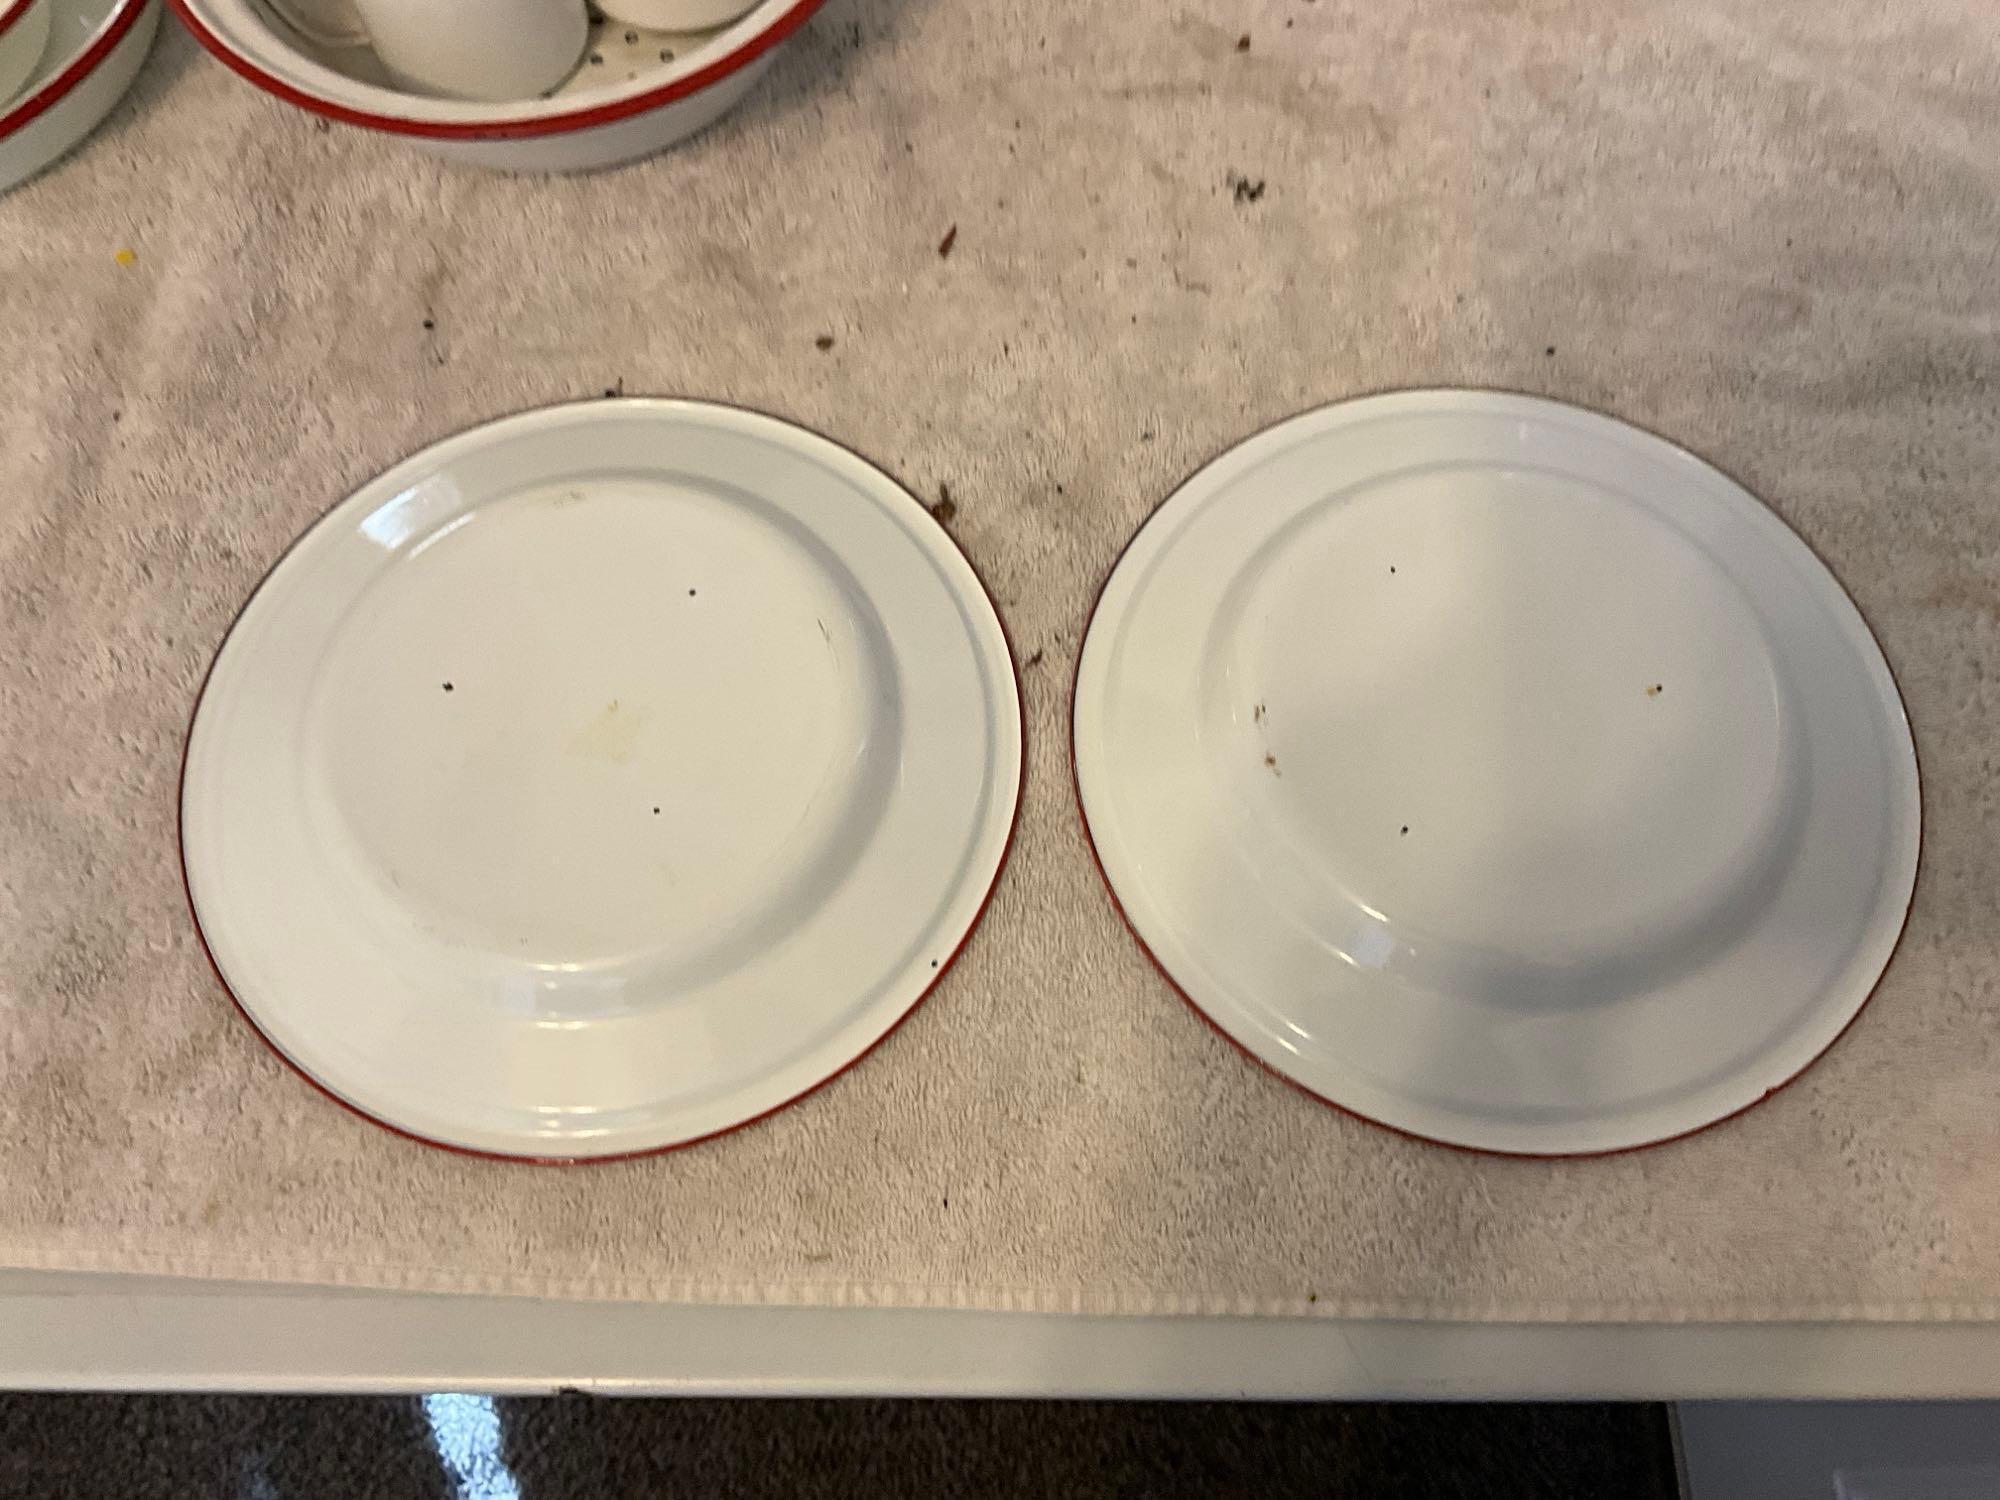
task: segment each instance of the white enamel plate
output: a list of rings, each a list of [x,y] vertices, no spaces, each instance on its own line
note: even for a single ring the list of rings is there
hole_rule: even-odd
[[[1808,1066],[1859,1012],[1899,938],[1916,873],[1920,807],[1914,747],[1890,671],[1858,611],[1806,546],[1750,494],[1685,451],[1616,421],[1539,399],[1442,390],[1373,397],[1315,411],[1253,437],[1188,480],[1140,530],[1106,585],[1081,655],[1073,719],[1080,802],[1106,876],[1138,937],[1191,1003],[1258,1059],[1333,1105],[1435,1141],[1507,1153],[1584,1154],[1660,1142],[1743,1110]]]
[[[958,952],[999,874],[1019,797],[1023,735],[1015,675],[1000,621],[969,564],[913,497],[853,453],[771,417],[699,404],[632,399],[559,407],[499,421],[428,448],[359,490],[303,535],[248,602],[216,659],[191,728],[182,794],[183,854],[195,916],[221,976],[250,1019],[286,1058],[338,1099],[393,1128],[441,1145],[524,1158],[602,1157],[672,1147],[742,1124],[793,1100],[858,1058],[914,1007]]]

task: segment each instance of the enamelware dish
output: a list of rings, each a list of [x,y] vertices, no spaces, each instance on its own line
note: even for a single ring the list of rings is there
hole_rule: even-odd
[[[1023,763],[1018,683],[1000,620],[969,563],[920,503],[882,472],[830,441],[758,413],[676,400],[606,400],[513,416],[436,444],[362,487],[306,532],[257,588],[217,655],[189,732],[182,795],[183,858],[195,918],[222,980],[258,1031],[324,1091],[380,1123],[435,1144],[513,1158],[596,1159],[680,1146],[769,1114],[853,1063],[911,1011],[947,969],[984,909],[1011,840]]]
[[[1410,1134],[1460,1146],[1523,1154],[1599,1153],[1667,1140],[1744,1110],[1806,1068],[1857,1015],[1900,937],[1917,867],[1920,813],[1915,752],[1896,686],[1870,630],[1830,572],[1780,519],[1730,479],[1680,448],[1610,418],[1535,398],[1474,391],[1411,391],[1346,402],[1279,424],[1220,456],[1166,500],[1133,539],[1103,589],[1079,660],[1073,722],[1076,780],[1089,835],[1118,904],[1160,969],[1199,1011],[1258,1060],[1334,1105]]]

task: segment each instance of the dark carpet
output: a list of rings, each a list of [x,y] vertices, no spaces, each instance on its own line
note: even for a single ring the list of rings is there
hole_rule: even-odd
[[[1676,1492],[1665,1408],[1647,1405],[1319,1405],[1007,1402],[628,1400],[594,1399],[157,1397],[0,1395],[0,1496],[277,1500],[582,1500],[603,1497],[751,1497],[1216,1496],[1526,1500],[1671,1500]]]

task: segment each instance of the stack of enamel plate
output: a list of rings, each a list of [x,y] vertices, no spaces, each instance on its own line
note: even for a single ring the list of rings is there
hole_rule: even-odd
[[[154,0],[0,0],[0,192],[23,182],[57,160],[87,136],[127,92],[146,55],[159,22]]]
[[[1783,523],[1725,476],[1663,440],[1587,412],[1521,396],[1446,391],[1386,395],[1317,411],[1261,433],[1212,463],[1166,501],[1134,539],[1105,586],[1079,662],[1073,744],[1080,798],[1101,865],[1134,932],[1184,997],[1254,1057],[1326,1101],[1399,1130],[1449,1144],[1509,1153],[1572,1154],[1631,1148],[1688,1132],[1747,1108],[1807,1067],[1855,1017],[1890,957],[1914,886],[1919,828],[1917,765],[1896,687],[1866,624],[1830,574]]]

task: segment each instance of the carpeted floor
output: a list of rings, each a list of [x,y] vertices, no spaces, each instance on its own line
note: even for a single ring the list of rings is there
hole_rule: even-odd
[[[1666,1413],[1659,1405],[1445,1406],[847,1401],[606,1400],[575,1396],[546,1400],[54,1396],[0,1396],[0,1497],[289,1500],[567,1500],[571,1497],[908,1496],[1330,1497],[1440,1497],[1671,1500],[1676,1493]]]

